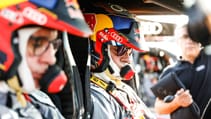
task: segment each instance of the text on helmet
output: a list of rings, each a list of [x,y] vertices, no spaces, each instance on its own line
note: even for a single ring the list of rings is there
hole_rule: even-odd
[[[17,12],[10,9],[3,9],[0,14],[2,17],[14,23],[18,24],[22,24],[24,21],[24,17],[25,17],[30,20],[38,24],[43,25],[47,23],[47,17],[43,14],[30,7],[28,7],[24,8],[21,12]]]

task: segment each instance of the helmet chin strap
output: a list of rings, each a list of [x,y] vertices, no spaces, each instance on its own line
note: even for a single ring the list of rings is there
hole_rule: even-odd
[[[116,77],[120,77],[120,69],[116,64],[115,62],[114,64],[113,58],[112,60],[110,49],[110,45],[108,45],[108,56],[110,60],[109,65],[112,71],[112,75]]]
[[[27,103],[25,98],[22,92],[22,89],[17,78],[17,76],[15,76],[13,77],[8,80],[7,81],[8,86],[14,90],[16,94],[18,102],[19,101],[21,105],[21,106],[26,107]]]
[[[21,63],[20,64],[18,68],[18,72],[20,77],[20,79],[23,85],[23,90],[27,92],[33,91],[35,88],[35,84],[33,79],[32,74],[28,66],[26,58],[26,53],[27,43],[30,36],[34,33],[40,29],[40,27],[31,27],[27,28],[23,28],[19,30],[18,31],[19,50],[22,57]]]

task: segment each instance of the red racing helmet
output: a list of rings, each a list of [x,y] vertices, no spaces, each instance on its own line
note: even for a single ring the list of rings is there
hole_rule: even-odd
[[[0,48],[0,80],[7,80],[16,75],[17,73],[17,69],[22,59],[19,49],[19,44],[20,40],[15,37],[17,34],[16,32],[17,30],[27,26],[38,26],[45,27],[58,30],[62,32],[67,32],[70,34],[82,37],[89,37],[92,33],[92,32],[84,20],[84,18],[81,12],[78,4],[76,0],[8,0],[7,2],[3,1],[0,2],[0,43],[1,41]]]
[[[142,40],[145,40],[140,37],[139,38],[140,33],[139,31],[138,22],[131,18],[120,16],[101,14],[88,13],[84,14],[86,20],[90,27],[93,31],[93,35],[90,37],[92,42],[91,51],[92,60],[91,60],[93,71],[100,72],[104,71],[108,66],[109,62],[109,59],[107,55],[106,45],[108,44],[116,46],[125,46],[141,52],[145,52],[144,51],[140,46]],[[123,27],[119,27],[124,24],[124,23],[128,24]]]

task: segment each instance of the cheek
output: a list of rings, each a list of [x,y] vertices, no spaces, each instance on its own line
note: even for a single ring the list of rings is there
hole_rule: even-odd
[[[120,57],[115,55],[111,53],[111,57],[114,63],[120,68],[122,67],[120,59]]]
[[[39,60],[35,57],[31,56],[27,56],[26,60],[27,58],[27,63],[29,67],[30,71],[32,71],[33,73],[34,68],[39,65],[38,64],[37,61]]]

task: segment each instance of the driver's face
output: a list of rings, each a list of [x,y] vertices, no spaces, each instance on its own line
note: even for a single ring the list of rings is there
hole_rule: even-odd
[[[126,64],[130,64],[131,62],[130,57],[132,53],[132,49],[130,48],[124,49],[126,50],[122,53],[118,53],[121,51],[119,51],[117,46],[114,46],[110,45],[110,49],[111,57],[114,62],[115,64],[116,62],[116,65],[120,68],[124,67]],[[120,54],[122,55],[119,55]]]
[[[36,85],[38,84],[38,80],[42,78],[43,74],[45,74],[45,73],[50,65],[54,65],[56,62],[56,58],[55,56],[57,49],[55,49],[55,46],[54,46],[57,39],[58,33],[56,30],[46,29],[47,28],[43,28],[32,34],[30,38],[34,37],[35,38],[45,38],[46,41],[32,41],[35,40],[41,40],[39,39],[29,39],[27,46],[27,52],[26,54],[27,58],[27,62],[32,73],[32,75],[35,80]]]

